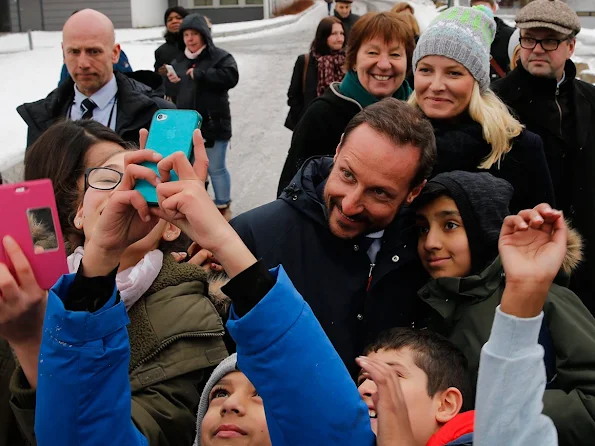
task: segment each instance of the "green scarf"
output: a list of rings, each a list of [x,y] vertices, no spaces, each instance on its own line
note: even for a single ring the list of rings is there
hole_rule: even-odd
[[[344,95],[349,97],[355,100],[364,108],[379,101],[380,99],[374,96],[365,89],[361,84],[355,71],[350,70],[345,76],[339,87],[340,92]],[[412,90],[405,79],[399,89],[391,96],[400,100],[406,101],[412,93]]]

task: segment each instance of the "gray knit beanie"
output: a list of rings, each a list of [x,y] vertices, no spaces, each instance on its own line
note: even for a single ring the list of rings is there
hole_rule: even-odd
[[[531,28],[548,28],[566,35],[577,34],[581,31],[581,24],[577,13],[569,6],[565,2],[558,0],[534,0],[521,9],[515,18],[516,23],[518,28],[524,29]]]
[[[436,17],[429,26],[422,34],[413,53],[413,69],[415,73],[418,62],[426,56],[436,55],[451,58],[464,66],[477,81],[482,92],[489,88],[490,78],[490,46],[495,37],[496,27],[492,12],[488,7],[481,5],[470,8],[466,7],[453,7],[446,10]]]
[[[228,374],[239,370],[237,367],[237,354],[234,353],[222,361],[212,373],[203,390],[200,400],[197,413],[197,432],[194,446],[201,446],[201,430],[202,422],[207,412],[209,405],[209,397],[212,390],[219,381]]]

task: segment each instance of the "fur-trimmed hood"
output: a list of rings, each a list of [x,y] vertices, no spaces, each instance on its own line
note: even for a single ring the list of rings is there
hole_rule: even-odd
[[[568,220],[567,223],[569,229],[567,243],[567,252],[562,265],[561,271],[567,275],[571,275],[577,268],[583,260],[583,237],[576,229],[572,228]]]

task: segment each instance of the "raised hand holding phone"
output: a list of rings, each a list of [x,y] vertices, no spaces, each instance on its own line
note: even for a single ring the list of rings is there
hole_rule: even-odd
[[[197,112],[193,110],[169,110],[159,110],[154,114],[149,131],[148,136],[143,131],[143,138],[141,141],[141,149],[151,149],[165,157],[177,152],[182,152],[192,163],[193,151],[192,139],[194,130],[201,127],[202,121],[201,115]],[[147,202],[151,206],[157,206],[158,202],[154,186],[146,181],[140,180],[135,184],[135,190],[139,190]],[[148,161],[141,164],[149,168],[158,173],[156,162]],[[177,175],[172,171],[169,181],[177,181]]]
[[[159,208],[151,208],[151,213],[176,225],[203,248],[213,253],[229,276],[234,277],[257,261],[216,207],[203,185],[207,175],[208,161],[203,139],[199,130],[195,130],[193,136],[195,162],[193,166],[183,153],[178,152],[169,156],[158,163],[158,168],[161,179],[161,183],[156,188],[159,204]],[[172,170],[178,175],[178,181],[170,182],[170,174]]]
[[[121,256],[128,246],[145,237],[154,227],[158,222],[158,218],[149,213],[149,206],[139,191],[133,190],[136,182],[141,179],[155,187],[160,181],[156,173],[152,170],[139,164],[146,162],[157,162],[163,157],[159,154],[150,150],[142,150],[128,153],[125,158],[125,171],[119,185],[111,194],[100,215],[93,233],[87,241],[83,261],[85,276],[101,276],[109,274],[118,264]],[[88,189],[87,193],[97,193]]]

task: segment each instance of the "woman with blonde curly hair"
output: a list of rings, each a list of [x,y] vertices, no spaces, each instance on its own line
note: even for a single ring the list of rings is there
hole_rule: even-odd
[[[414,52],[413,59],[415,90],[408,102],[419,107],[431,121],[434,126],[438,152],[438,160],[432,175],[457,170],[472,171],[487,171],[510,182],[515,190],[509,209],[514,213],[544,202],[554,205],[554,196],[551,178],[540,137],[526,130],[511,114],[506,106],[489,88],[490,46],[495,34],[496,27],[491,10],[482,6],[472,8],[462,7],[450,8],[439,15],[422,35]]]

